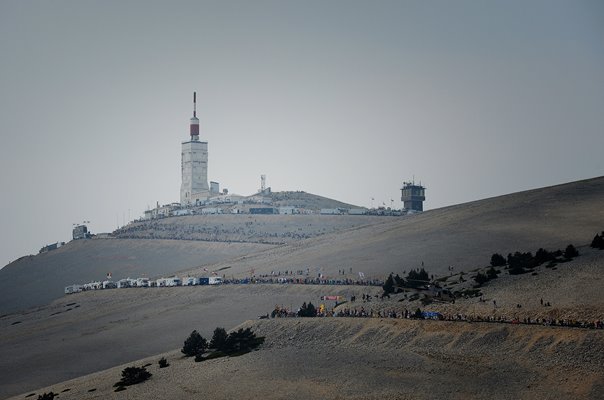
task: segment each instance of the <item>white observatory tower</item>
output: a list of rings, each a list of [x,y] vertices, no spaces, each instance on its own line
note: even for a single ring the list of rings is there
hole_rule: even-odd
[[[193,116],[190,120],[190,140],[182,143],[181,163],[182,179],[180,198],[180,203],[183,205],[195,204],[202,200],[206,200],[210,195],[207,175],[208,157],[208,142],[199,141],[199,120],[196,116],[196,92],[194,92],[193,100],[194,106]]]

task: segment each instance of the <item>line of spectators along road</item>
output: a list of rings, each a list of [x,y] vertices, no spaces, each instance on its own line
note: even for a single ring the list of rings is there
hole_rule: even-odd
[[[527,317],[523,318],[500,316],[488,316],[457,314],[442,314],[437,312],[423,311],[417,309],[414,313],[406,309],[399,311],[393,309],[376,311],[372,309],[366,310],[363,306],[359,309],[342,308],[336,311],[318,307],[316,317],[339,317],[362,318],[381,318],[404,319],[425,319],[441,321],[514,324],[567,327],[589,329],[604,329],[604,321],[600,320],[592,321],[583,321],[568,319],[536,318]],[[271,318],[298,318],[300,314],[301,308],[294,312],[283,307],[276,306],[270,315]],[[259,318],[268,318],[269,314],[266,315]]]

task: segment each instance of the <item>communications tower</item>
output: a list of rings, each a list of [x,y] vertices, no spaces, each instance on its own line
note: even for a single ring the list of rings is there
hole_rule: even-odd
[[[206,200],[210,195],[207,175],[208,159],[208,142],[199,140],[199,120],[196,115],[196,92],[194,92],[193,101],[193,116],[190,120],[190,140],[182,142],[181,165],[182,178],[180,198],[181,205],[186,205],[195,204],[202,200]]]

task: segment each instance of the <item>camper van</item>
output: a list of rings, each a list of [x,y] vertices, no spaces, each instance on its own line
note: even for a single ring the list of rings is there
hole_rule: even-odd
[[[137,279],[136,280],[136,287],[149,287],[150,285],[149,279],[147,278],[139,278]]]
[[[127,288],[131,287],[129,279],[122,279],[117,282],[117,288]]]
[[[65,294],[70,294],[80,292],[82,291],[82,286],[80,285],[75,284],[73,285],[72,285],[65,287]]]
[[[185,286],[191,286],[198,285],[199,283],[199,279],[194,277],[186,277],[185,279],[184,277],[183,284]]]
[[[107,280],[102,282],[102,288],[105,289],[112,289],[117,288],[117,284],[114,282],[110,280]]]
[[[220,277],[209,277],[208,285],[218,285],[223,283],[222,278]]]
[[[172,287],[176,286],[180,286],[182,285],[182,281],[177,277],[172,277],[170,278],[166,278],[165,281],[165,286],[169,286]]]
[[[90,282],[83,285],[82,284],[81,290],[94,290],[101,289],[102,287],[102,283],[97,281],[93,282]]]

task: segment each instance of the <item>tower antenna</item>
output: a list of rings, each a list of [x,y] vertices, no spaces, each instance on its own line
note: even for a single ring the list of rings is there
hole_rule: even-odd
[[[193,116],[196,117],[196,92],[194,92],[193,100],[194,106],[194,112]]]

